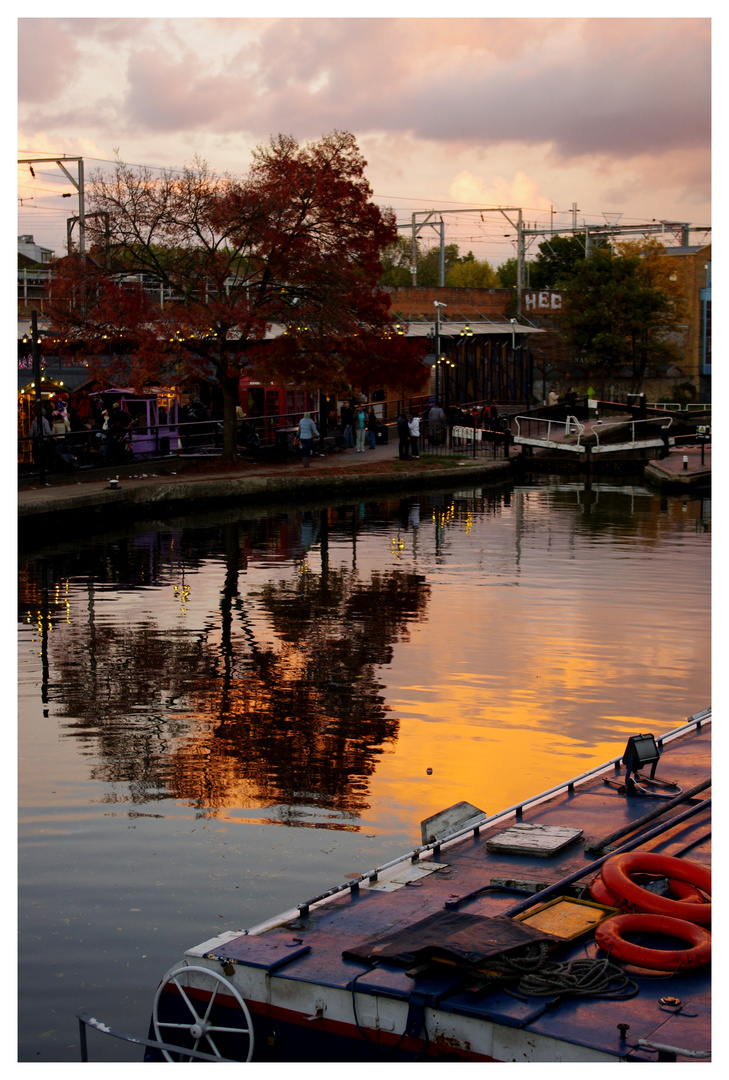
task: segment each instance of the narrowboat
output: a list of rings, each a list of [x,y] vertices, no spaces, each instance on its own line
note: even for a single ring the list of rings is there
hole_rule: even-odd
[[[258,925],[214,937],[191,948],[173,964],[157,986],[144,1054],[148,1061],[374,1062],[447,1061],[516,1062],[614,1062],[702,1061],[711,1059],[711,709],[704,709],[670,732],[632,735],[620,757],[493,815],[462,802],[422,822],[420,842],[400,858],[350,879]]]
[[[136,393],[130,389],[110,388],[105,390],[91,393],[89,397],[98,398],[111,409],[112,403],[116,403],[132,417],[132,425],[129,431],[130,448],[133,458],[140,459],[177,452],[179,432],[178,426],[178,403],[176,397],[169,391],[154,389],[147,393]],[[164,419],[160,422],[160,407],[164,409]]]

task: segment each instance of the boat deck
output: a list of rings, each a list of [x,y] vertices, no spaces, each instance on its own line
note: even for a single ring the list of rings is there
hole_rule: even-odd
[[[486,1060],[594,1061],[705,1057],[710,1051],[710,977],[706,968],[673,974],[622,967],[638,991],[628,998],[576,996],[548,990],[516,997],[490,966],[514,933],[541,937],[513,918],[558,895],[592,902],[588,890],[606,854],[593,846],[622,828],[630,830],[608,848],[608,854],[640,838],[639,850],[681,857],[711,869],[710,821],[711,727],[708,709],[703,722],[663,742],[655,779],[676,783],[685,801],[667,804],[677,789],[663,790],[664,800],[618,790],[626,775],[618,762],[542,799],[465,829],[465,835],[419,846],[401,861],[364,876],[250,931],[223,935],[187,952],[185,962],[223,970],[244,996],[253,1015],[260,1056],[262,1042],[281,1060],[353,1060],[450,1056]],[[573,940],[548,936],[551,962],[605,958],[590,931]],[[517,826],[516,832],[541,841],[544,852],[498,850],[500,837]],[[635,830],[635,822],[659,808],[663,813]],[[702,792],[684,798],[704,783]],[[285,1037],[296,1026],[296,1037]]]

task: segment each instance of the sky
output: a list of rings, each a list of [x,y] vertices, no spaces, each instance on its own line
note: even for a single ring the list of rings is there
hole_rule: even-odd
[[[91,6],[70,3],[71,16],[56,17],[57,6],[34,4],[35,18],[18,17],[18,157],[83,156],[86,180],[118,158],[132,164],[175,169],[202,156],[215,171],[244,176],[252,149],[280,131],[305,143],[335,129],[352,131],[368,163],[366,173],[376,203],[393,208],[406,236],[415,214],[444,210],[445,241],[496,266],[515,254],[514,231],[498,207],[519,207],[530,226],[596,224],[617,220],[624,226],[671,219],[705,227],[711,225],[711,18],[640,16],[641,2],[630,6],[636,17],[467,17],[488,5],[449,5],[449,17],[421,18],[407,13],[414,5],[370,3],[371,17],[340,17],[341,5],[315,5],[306,19],[287,15],[288,5],[235,5],[234,11],[269,12],[267,17],[229,17],[225,5],[211,4],[212,17],[176,17],[177,4],[147,4],[151,18],[137,17],[138,4],[125,6],[126,16],[84,17]],[[18,231],[63,255],[67,219],[78,213],[77,193],[59,168],[52,164],[18,165]],[[420,236],[426,247],[439,242],[440,229],[425,223]],[[661,11],[683,10],[668,3]]]

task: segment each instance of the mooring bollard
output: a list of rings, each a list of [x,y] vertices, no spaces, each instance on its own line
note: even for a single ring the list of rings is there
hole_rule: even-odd
[[[686,470],[688,469],[688,456],[684,455],[683,458],[683,469]]]

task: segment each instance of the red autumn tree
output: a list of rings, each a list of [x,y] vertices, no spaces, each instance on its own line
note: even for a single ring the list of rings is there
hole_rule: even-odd
[[[222,391],[224,406],[223,458],[229,462],[237,458],[235,418],[240,372],[309,389],[344,387],[350,371],[360,370],[367,357],[396,366],[402,359],[402,346],[391,333],[389,294],[378,286],[381,253],[397,237],[392,213],[381,211],[371,200],[371,190],[364,176],[365,162],[351,134],[335,131],[316,142],[300,145],[292,138],[279,135],[254,152],[251,169],[244,179],[215,175],[199,159],[180,173],[166,171],[159,175],[118,163],[112,176],[96,173],[89,189],[89,257],[73,256],[56,263],[51,286],[50,311],[54,333],[64,348],[104,357],[107,377],[120,377],[137,387],[181,375],[204,373],[215,378]]]

